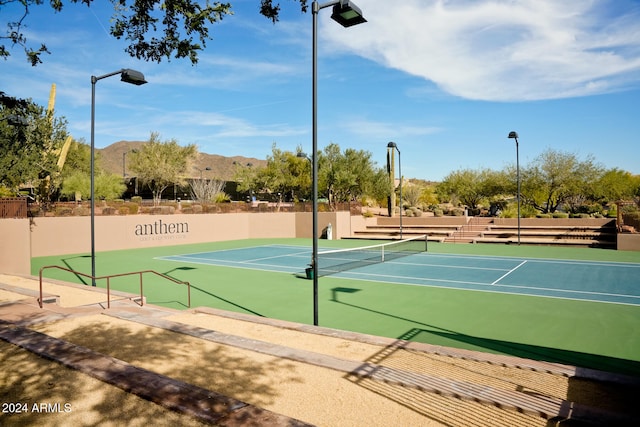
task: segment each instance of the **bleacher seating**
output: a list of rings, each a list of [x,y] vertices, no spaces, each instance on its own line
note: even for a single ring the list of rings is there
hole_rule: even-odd
[[[403,238],[426,234],[429,241],[461,243],[493,243],[510,244],[518,242],[518,226],[515,219],[460,217],[423,217],[419,218],[403,218],[402,231]],[[608,248],[615,248],[617,239],[616,221],[608,219],[549,219],[523,218],[520,227],[520,244],[551,245],[578,246]],[[365,228],[352,231],[352,238],[375,239],[394,239],[400,237],[400,217],[379,217],[374,224],[367,224]]]

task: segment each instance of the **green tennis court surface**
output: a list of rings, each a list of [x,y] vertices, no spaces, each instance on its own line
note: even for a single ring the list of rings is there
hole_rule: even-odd
[[[436,286],[452,289],[519,294],[555,298],[563,298],[636,305],[640,305],[640,286],[636,285],[640,277],[640,264],[568,260],[530,259],[507,257],[419,253],[410,253],[400,258],[382,261],[368,258],[363,262],[360,251],[329,251],[320,253],[320,270],[325,269],[324,262],[335,269],[334,277],[418,286]],[[298,274],[302,276],[305,266],[311,258],[310,250],[299,246],[277,245],[265,245],[252,247],[160,257],[159,259],[186,264],[210,265]],[[339,270],[342,263],[358,266],[345,271]]]
[[[442,345],[518,356],[640,375],[640,254],[605,250],[515,246],[429,244],[429,251],[345,271],[319,279],[319,324],[323,326]],[[280,239],[225,242],[97,253],[97,275],[103,275],[151,269],[191,283],[192,306],[205,306],[312,324],[312,281],[304,278],[304,271],[311,259],[311,241],[303,239]],[[149,277],[144,284],[148,303],[186,309],[186,290],[179,285]],[[81,255],[34,258],[31,264],[35,275],[43,265],[57,265],[83,272],[90,272],[90,257]],[[136,293],[139,283],[135,277],[111,280],[111,288]],[[363,245],[362,241],[322,241],[320,268],[324,249]],[[83,279],[58,270],[45,270],[46,277],[83,283]]]

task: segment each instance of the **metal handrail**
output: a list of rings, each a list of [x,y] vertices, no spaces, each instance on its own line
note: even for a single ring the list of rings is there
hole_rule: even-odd
[[[148,273],[154,274],[178,284],[183,284],[187,285],[188,299],[188,307],[191,308],[191,296],[190,283],[187,281],[181,281],[161,273],[151,270],[147,270],[125,273],[96,277],[70,269],[64,267],[54,265],[44,266],[39,270],[39,299],[38,301],[40,308],[43,308],[43,276],[42,274],[44,270],[54,268],[72,273],[90,279],[94,282],[97,280],[106,279],[107,283],[107,308],[110,308],[110,278],[128,276],[138,274],[140,283],[140,305],[144,306],[143,283],[143,274]]]

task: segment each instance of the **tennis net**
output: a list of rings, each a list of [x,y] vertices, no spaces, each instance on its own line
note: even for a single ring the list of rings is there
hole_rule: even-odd
[[[393,260],[406,256],[427,251],[427,235],[422,235],[402,240],[362,247],[324,251],[318,253],[317,257],[318,261],[317,271],[318,277],[328,275],[369,265],[371,265]]]

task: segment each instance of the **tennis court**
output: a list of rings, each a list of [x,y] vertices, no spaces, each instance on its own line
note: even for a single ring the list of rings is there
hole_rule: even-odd
[[[505,257],[441,254],[417,251],[406,252],[383,262],[381,257],[367,257],[363,262],[362,249],[334,250],[321,247],[319,255],[319,271],[330,270],[322,276],[330,274],[334,277],[418,286],[434,286],[452,289],[519,294],[523,295],[636,305],[640,305],[640,265],[629,263],[544,259],[528,259]],[[167,256],[158,259],[188,264],[201,264],[295,274],[302,277],[311,259],[311,251],[305,247],[277,244],[234,249]],[[374,252],[368,248],[384,249],[386,245],[367,246],[367,254]]]
[[[319,326],[452,347],[504,354],[622,372],[640,374],[640,259],[639,253],[595,249],[491,245],[454,245],[429,242],[428,252],[412,251],[382,263],[371,262],[319,278]],[[305,269],[311,261],[311,239],[254,239],[103,252],[96,253],[97,274],[101,276],[150,269],[191,283],[191,307],[205,306],[309,324],[313,321],[313,281],[305,278]],[[144,293],[148,303],[186,310],[186,291],[183,286],[150,277],[145,283]],[[32,258],[32,273],[37,275],[41,266],[56,265],[85,273],[91,271],[90,258],[85,254]],[[322,251],[377,244],[375,241],[320,240],[319,270],[323,268]],[[111,280],[112,289],[133,293],[140,291],[136,277]],[[56,270],[45,270],[46,278],[88,284],[84,278]],[[346,259],[343,254],[336,257],[342,262]]]

